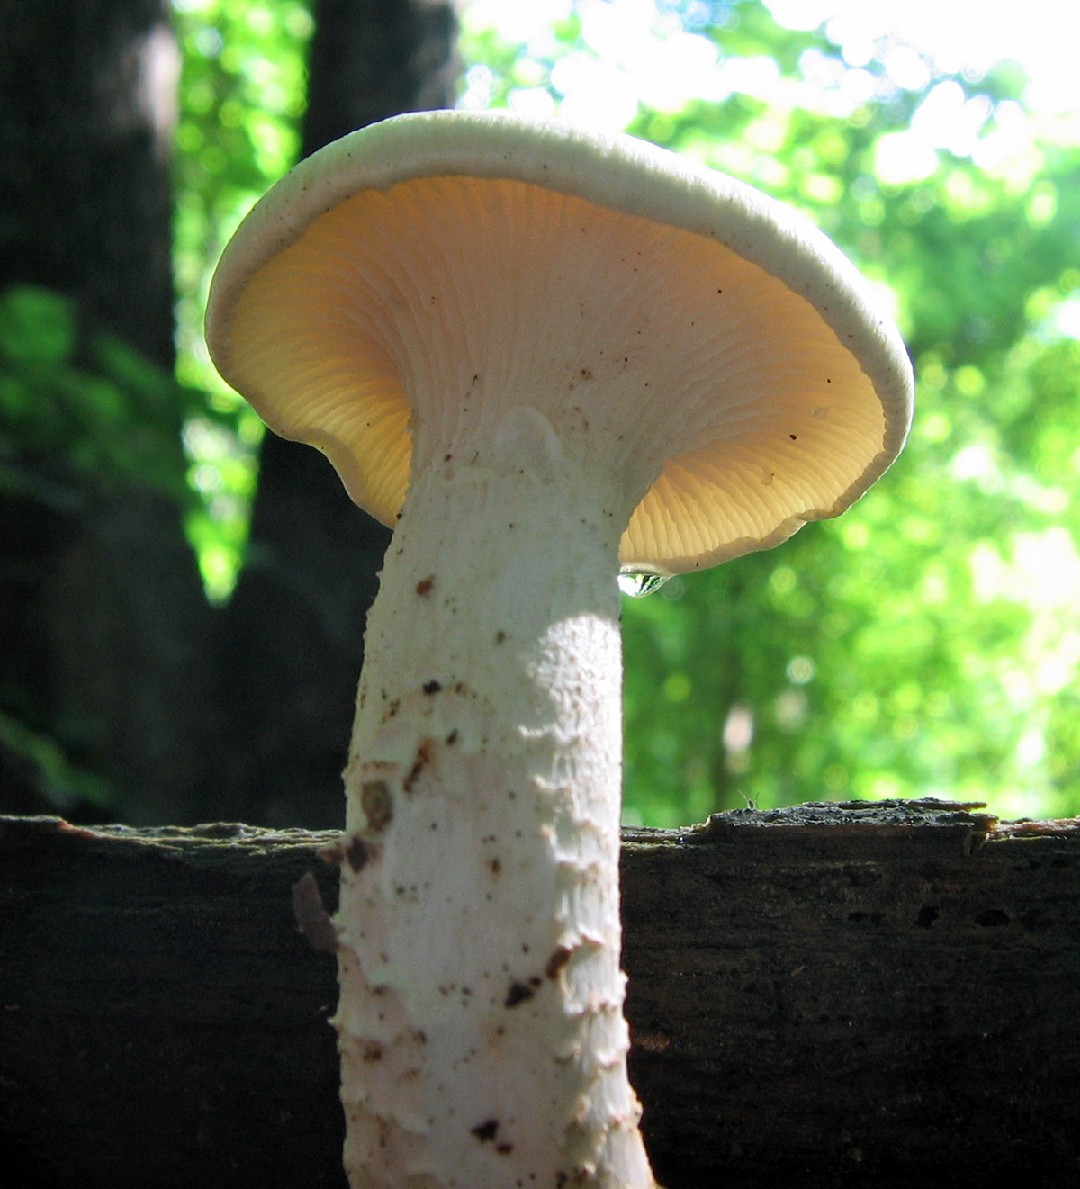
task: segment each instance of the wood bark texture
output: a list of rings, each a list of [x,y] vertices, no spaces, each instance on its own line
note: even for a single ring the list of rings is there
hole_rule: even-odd
[[[810,805],[779,811],[738,810],[688,830],[623,832],[624,961],[630,980],[631,1078],[645,1106],[644,1129],[657,1176],[670,1189],[704,1186],[965,1186],[1021,1176],[1040,1186],[1074,1186],[1080,1173],[1080,1033],[1080,821],[1003,824],[977,810],[928,802]],[[185,829],[75,828],[53,818],[1,818],[0,823],[0,1164],[11,1187],[342,1187],[336,1040],[327,1022],[337,994],[332,938],[320,904],[333,908],[338,873],[324,858],[337,836],[225,824]]]

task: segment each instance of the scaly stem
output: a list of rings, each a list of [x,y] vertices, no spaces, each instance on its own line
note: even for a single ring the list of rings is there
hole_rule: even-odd
[[[352,1187],[481,1189],[570,1185],[644,1189],[653,1183],[637,1127],[639,1107],[626,1078],[618,888],[621,781],[621,656],[616,578],[618,541],[634,501],[602,474],[567,459],[547,420],[529,408],[507,416],[497,447],[472,451],[464,468],[450,449],[415,475],[369,618],[365,663],[346,778],[348,809],[339,915],[341,997],[337,1016],[347,1128],[346,1165]]]

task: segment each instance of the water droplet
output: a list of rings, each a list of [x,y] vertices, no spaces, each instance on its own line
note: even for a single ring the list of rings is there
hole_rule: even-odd
[[[668,576],[645,570],[627,570],[619,573],[618,578],[618,585],[623,594],[633,598],[642,598],[653,593],[661,588],[668,580]]]

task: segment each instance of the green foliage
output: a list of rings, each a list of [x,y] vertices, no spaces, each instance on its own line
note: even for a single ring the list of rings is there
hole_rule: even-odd
[[[570,106],[569,86],[594,68],[625,95],[628,130],[738,176],[803,209],[850,253],[893,304],[919,376],[916,423],[905,455],[868,496],[839,520],[809,526],[784,547],[665,585],[658,594],[625,603],[627,808],[630,819],[669,825],[750,800],[766,805],[824,797],[934,794],[989,802],[998,813],[1080,813],[1080,633],[1075,612],[1080,590],[1080,139],[1076,124],[1027,109],[1024,72],[1007,63],[984,76],[943,76],[907,46],[908,76],[894,78],[887,39],[858,66],[822,31],[788,31],[757,0],[657,0],[653,20],[656,52],[688,35],[687,50],[715,58],[699,87],[670,102],[650,91],[638,63],[613,59],[594,22],[607,6],[566,2],[559,19],[519,40],[505,39],[481,3],[464,9],[465,103],[557,112]],[[296,156],[310,15],[302,0],[178,0],[175,10],[184,61],[176,158],[179,386],[114,341],[86,332],[70,303],[37,289],[0,294],[0,488],[54,502],[72,498],[61,472],[109,485],[149,481],[187,501],[189,529],[212,594],[226,594],[242,553],[259,423],[217,380],[202,345],[201,318],[210,271],[236,222]],[[64,760],[0,723],[0,742],[57,772]]]
[[[304,106],[304,53],[311,25],[307,6],[299,1],[252,3],[248,0],[184,0],[176,5],[176,27],[182,53],[180,118],[176,136],[176,192],[175,257],[180,297],[181,369],[193,369],[221,402],[224,393],[207,361],[201,338],[201,314],[212,267],[236,225],[256,199],[295,161],[299,142],[297,123]]]
[[[0,711],[0,752],[6,766],[18,765],[28,777],[29,781],[47,801],[52,811],[64,812],[74,805],[87,805],[114,813],[121,802],[113,786],[102,777],[72,763],[54,738],[30,730],[16,718]]]
[[[998,813],[1045,815],[1078,812],[1080,630],[1073,610],[1080,595],[1080,343],[1059,324],[1080,290],[1080,145],[1023,109],[1024,74],[1008,63],[984,77],[942,77],[925,61],[919,86],[902,86],[889,76],[887,49],[855,69],[823,33],[783,30],[762,4],[667,3],[657,6],[657,42],[686,29],[712,41],[719,71],[736,65],[738,84],[722,99],[691,98],[676,110],[657,109],[639,98],[629,130],[742,178],[803,209],[890,292],[919,374],[916,423],[905,455],[865,499],[838,520],[810,526],[783,547],[668,583],[658,594],[624,605],[627,816],[654,824],[672,824],[749,801],[770,806],[821,797],[940,796],[988,801]],[[559,58],[601,50],[581,43],[580,23],[564,38],[501,44],[493,28],[468,30],[465,57],[485,63],[484,91],[493,103],[536,102],[540,89],[554,112],[569,100],[557,87]],[[927,113],[950,105],[978,127],[959,148],[937,143]]]
[[[295,161],[299,144],[298,122],[305,103],[304,54],[312,26],[308,6],[300,0],[179,0],[175,7],[175,23],[183,60],[176,148],[176,206],[174,254],[178,293],[177,312],[178,374],[183,382],[206,393],[203,411],[189,420],[185,440],[190,459],[189,484],[198,497],[187,518],[187,533],[198,555],[210,597],[221,599],[229,594],[242,558],[249,510],[255,482],[256,450],[262,431],[261,421],[219,379],[207,356],[202,333],[202,317],[212,270],[228,238],[248,209]]]
[[[76,492],[133,485],[158,487],[183,503],[190,498],[179,434],[185,411],[194,407],[195,398],[181,390],[174,379],[116,338],[82,328],[75,304],[63,296],[38,287],[20,286],[0,292],[0,489],[53,504],[78,497]]]

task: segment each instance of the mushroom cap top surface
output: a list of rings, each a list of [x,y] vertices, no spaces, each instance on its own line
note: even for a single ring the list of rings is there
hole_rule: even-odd
[[[667,574],[698,569],[781,542],[808,521],[837,515],[864,493],[900,452],[911,421],[913,379],[903,342],[850,261],[802,215],[741,183],[641,141],[491,113],[435,112],[399,116],[348,135],[301,162],[256,204],[227,246],[213,279],[206,321],[207,342],[216,367],[278,434],[315,445],[329,456],[354,501],[385,523],[394,524],[407,490],[417,419],[497,425],[499,412],[521,403],[540,410],[552,425],[589,440],[604,465],[631,469],[647,456],[650,483],[619,544],[621,567]]]

